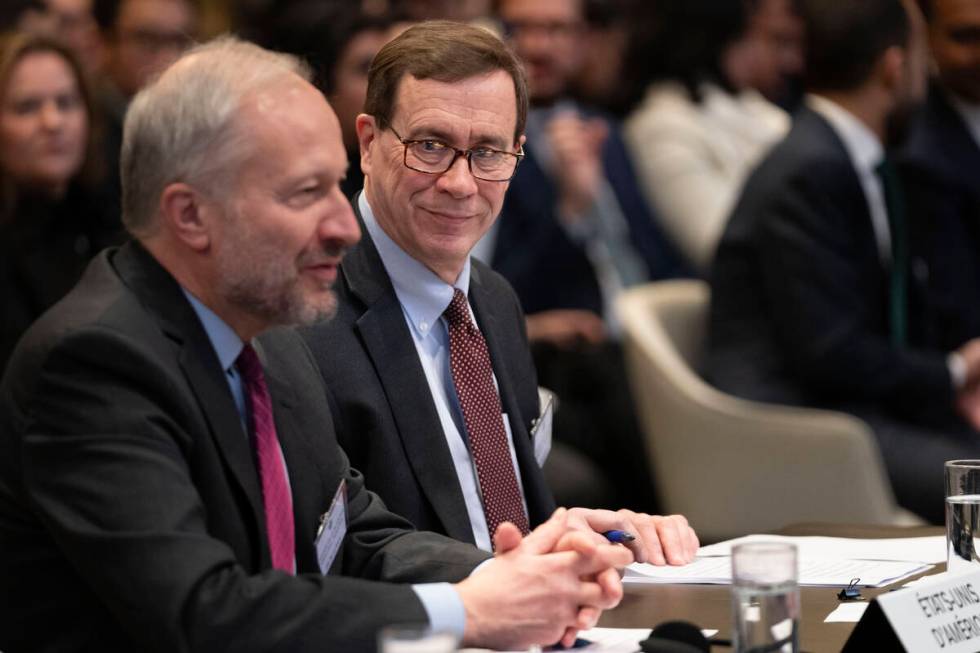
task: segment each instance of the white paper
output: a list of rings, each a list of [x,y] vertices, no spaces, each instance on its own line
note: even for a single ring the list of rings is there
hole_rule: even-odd
[[[864,560],[841,560],[808,556],[800,556],[798,582],[802,586],[845,586],[858,577],[857,585],[865,587],[880,587],[929,569],[933,566],[915,562]],[[731,557],[703,557],[699,555],[694,562],[684,566],[656,566],[644,563],[634,563],[628,566],[623,581],[629,583],[731,584]]]
[[[846,602],[841,604],[825,618],[824,623],[857,623],[861,618],[870,603],[866,602]]]
[[[908,538],[874,539],[864,539],[809,536],[748,535],[743,537],[703,547],[698,552],[698,556],[729,556],[734,545],[748,542],[769,541],[786,542],[796,544],[801,557],[814,556],[842,559],[885,560],[896,561],[913,561],[932,564],[946,561],[947,553],[944,535]]]
[[[573,650],[578,651],[588,651],[594,653],[634,653],[641,650],[639,643],[650,636],[651,628],[594,628],[579,633],[577,637],[593,642],[590,646]],[[460,653],[492,653],[489,649],[468,648],[460,650]],[[702,634],[709,639],[718,633],[718,629],[702,629]],[[529,653],[526,651],[517,651],[501,652],[494,653]],[[530,653],[535,653],[542,650],[534,647]]]
[[[640,650],[639,642],[648,638],[651,632],[651,628],[595,628],[578,633],[578,638],[588,640],[593,643],[587,647],[572,650],[581,651],[612,653],[634,653]],[[490,649],[472,648],[460,649],[460,653],[493,653]],[[498,651],[495,653],[529,653],[523,651]],[[543,650],[537,647],[530,649],[531,653]]]

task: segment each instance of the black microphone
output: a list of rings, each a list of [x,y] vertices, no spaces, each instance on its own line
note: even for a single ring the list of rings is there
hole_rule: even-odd
[[[640,642],[641,650],[645,653],[710,653],[710,643],[697,626],[688,622],[678,621],[664,622],[653,629],[649,638]]]

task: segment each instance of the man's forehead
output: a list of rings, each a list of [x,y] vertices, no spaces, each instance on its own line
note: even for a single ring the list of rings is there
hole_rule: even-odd
[[[516,128],[516,91],[513,80],[506,70],[498,69],[493,71],[450,82],[445,82],[430,78],[419,79],[409,74],[404,75],[397,86],[392,114],[392,120],[424,119],[428,116],[448,116],[459,113],[458,118],[490,126],[491,122],[504,131],[509,138]]]

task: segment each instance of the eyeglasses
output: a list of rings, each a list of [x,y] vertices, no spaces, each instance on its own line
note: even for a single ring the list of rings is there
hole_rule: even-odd
[[[454,164],[457,158],[461,156],[467,160],[469,170],[474,178],[486,181],[501,182],[509,181],[514,175],[520,161],[524,156],[523,149],[517,153],[508,152],[485,147],[479,147],[468,149],[459,149],[435,139],[403,139],[393,127],[389,127],[404,147],[404,165],[410,169],[427,174],[441,174],[447,172]]]

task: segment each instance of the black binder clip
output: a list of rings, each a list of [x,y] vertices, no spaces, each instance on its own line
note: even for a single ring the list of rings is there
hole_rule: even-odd
[[[837,594],[837,598],[841,601],[848,601],[859,600],[862,598],[860,590],[857,585],[861,578],[853,578],[848,586],[844,588]]]

